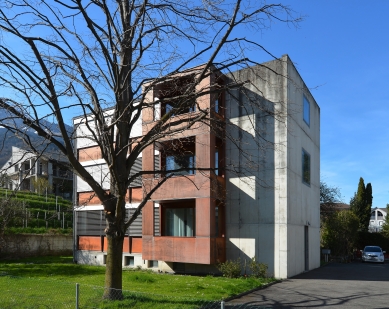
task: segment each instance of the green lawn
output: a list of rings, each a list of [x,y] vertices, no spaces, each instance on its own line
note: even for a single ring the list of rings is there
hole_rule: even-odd
[[[247,278],[231,279],[209,276],[186,276],[154,273],[150,271],[128,270],[123,270],[123,288],[124,300],[112,302],[102,301],[105,267],[89,266],[72,264],[72,257],[49,257],[7,261],[0,261],[0,308],[53,308],[57,309],[66,308],[75,308],[76,283],[79,283],[79,308],[193,308],[197,308],[243,292],[273,281],[273,278],[263,279]]]

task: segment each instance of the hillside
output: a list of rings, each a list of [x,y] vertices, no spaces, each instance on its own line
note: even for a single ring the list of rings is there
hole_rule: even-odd
[[[64,199],[60,197],[56,197],[52,195],[47,196],[39,195],[35,193],[22,191],[13,192],[5,189],[0,189],[0,199],[8,198],[22,202],[24,208],[22,217],[18,216],[14,216],[10,222],[9,227],[14,228],[44,228],[48,229],[65,227],[63,228],[72,228],[73,224],[73,211],[72,202]],[[15,192],[15,196],[10,195]]]
[[[23,128],[24,125],[22,120],[18,119],[14,119],[8,115],[7,111],[0,109],[0,166],[1,168],[5,163],[11,156],[12,146],[18,147],[22,149],[28,149],[24,142],[19,138],[3,127],[1,125],[9,125],[16,128]],[[45,151],[46,156],[51,153],[57,157],[58,157],[58,151],[55,145],[47,145],[43,138],[37,135],[33,130],[29,129],[25,129],[28,133],[28,135],[34,144],[38,149],[43,149],[47,148]],[[45,127],[52,132],[59,135],[59,129],[57,124],[48,121],[44,119],[40,119],[41,125]],[[65,124],[68,132],[72,132],[72,127]]]

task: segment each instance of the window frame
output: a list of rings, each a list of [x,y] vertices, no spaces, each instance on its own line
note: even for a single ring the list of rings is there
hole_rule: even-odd
[[[196,237],[196,206],[194,201],[187,202],[187,205],[180,203],[168,203],[164,205],[160,205],[161,207],[162,215],[160,219],[162,228],[161,231],[161,236],[164,237]],[[184,234],[191,230],[192,235],[171,235],[173,231],[169,225],[170,218],[168,212],[175,212],[175,210],[189,212],[184,214],[184,219],[193,219],[190,223],[186,220],[180,221],[182,225],[181,227],[184,227]]]
[[[310,102],[304,94],[303,96],[303,119],[306,124],[310,127]]]

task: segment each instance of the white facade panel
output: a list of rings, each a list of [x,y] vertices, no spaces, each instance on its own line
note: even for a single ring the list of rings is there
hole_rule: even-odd
[[[110,174],[108,168],[106,164],[100,164],[98,165],[93,165],[85,167],[85,168],[91,175],[95,180],[101,184],[102,184],[103,189],[107,189],[107,191],[110,187]],[[77,192],[83,192],[92,191],[91,187],[82,179],[78,176],[77,177]]]

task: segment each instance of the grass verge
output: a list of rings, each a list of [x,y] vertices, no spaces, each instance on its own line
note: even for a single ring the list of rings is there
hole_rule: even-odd
[[[198,308],[261,286],[275,280],[271,278],[258,279],[254,278],[241,278],[231,279],[222,277],[206,276],[189,276],[165,274],[161,274],[146,270],[129,269],[123,270],[123,291],[124,299],[120,301],[103,301],[105,267],[72,264],[72,257],[44,257],[7,261],[0,261],[0,288],[2,296],[1,308],[75,308],[76,283],[79,283],[79,308],[102,308],[106,309],[127,308]]]

